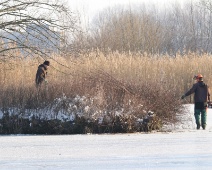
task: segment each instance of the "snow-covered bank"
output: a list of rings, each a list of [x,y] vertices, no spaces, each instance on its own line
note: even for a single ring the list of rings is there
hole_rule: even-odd
[[[124,107],[100,107],[95,104],[95,100],[98,100],[98,98],[87,98],[84,96],[80,97],[78,95],[72,98],[66,97],[64,93],[63,96],[55,99],[53,102],[41,108],[34,108],[8,107],[0,108],[0,134],[83,134],[90,133],[94,134],[107,133],[120,133],[143,132],[149,132],[153,130],[157,130],[161,129],[164,116],[158,115],[150,110],[145,110],[143,105],[137,105],[133,106],[130,99],[129,102],[129,106],[127,103],[128,108]],[[168,115],[165,121],[171,119]]]
[[[180,121],[175,124],[169,124],[164,126],[162,130],[165,131],[176,131],[174,132],[181,131],[189,131],[196,130],[196,125],[194,115],[194,104],[186,104],[185,106],[185,110],[183,114],[179,115],[179,119]],[[207,130],[212,131],[212,108],[208,108],[207,121]]]
[[[208,125],[206,130],[196,130],[193,120],[193,105],[187,106],[192,110],[185,117],[185,124],[190,113],[191,119],[186,123],[194,125],[186,129],[177,130],[173,132],[149,133],[122,134],[98,135],[71,135],[49,136],[0,136],[0,170],[35,170],[39,169],[52,170],[62,170],[77,169],[75,170],[112,169],[131,170],[137,169],[152,170],[150,169],[169,170],[191,170],[195,169],[210,170],[212,167],[212,151],[211,147],[212,139],[212,109],[209,109],[208,116]]]

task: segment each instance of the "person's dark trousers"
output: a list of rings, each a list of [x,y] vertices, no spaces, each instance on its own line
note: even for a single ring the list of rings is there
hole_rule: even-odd
[[[206,127],[207,112],[207,108],[204,109],[195,109],[195,114],[194,114],[196,122],[197,128],[198,129],[200,129],[200,124],[204,130]],[[200,114],[201,116],[201,124],[200,121]]]
[[[201,125],[204,130],[206,127],[207,111],[207,103],[205,102],[197,102],[195,103],[194,114],[195,118],[197,127],[197,129],[201,129],[200,128]],[[200,117],[201,115],[201,119],[200,121]]]

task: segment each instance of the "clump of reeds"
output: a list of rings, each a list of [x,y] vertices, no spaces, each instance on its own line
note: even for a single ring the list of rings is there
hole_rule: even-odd
[[[190,54],[183,56],[170,57],[170,56],[155,56],[136,54],[128,54],[112,53],[106,56],[99,52],[97,53],[91,53],[85,56],[63,58],[56,55],[50,59],[51,65],[49,69],[47,78],[49,83],[46,87],[44,86],[39,92],[35,87],[35,75],[37,70],[37,66],[45,60],[39,59],[27,58],[22,58],[6,60],[0,63],[0,83],[1,89],[0,108],[4,109],[14,107],[18,107],[22,109],[38,108],[42,108],[52,103],[54,99],[64,94],[69,97],[78,95],[90,98],[94,98],[93,107],[111,112],[115,112],[117,110],[124,109],[126,113],[140,117],[145,116],[144,111],[152,110],[159,117],[162,122],[176,121],[175,114],[180,112],[182,102],[179,100],[181,95],[190,88],[193,83],[192,77],[198,73],[203,74],[204,80],[210,87],[211,79],[210,79],[212,60],[210,55],[204,55]]]

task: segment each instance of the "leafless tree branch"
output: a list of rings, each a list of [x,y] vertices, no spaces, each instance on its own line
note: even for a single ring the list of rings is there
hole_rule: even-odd
[[[22,52],[27,49],[32,55],[35,53],[41,56],[46,55],[50,52],[62,52],[63,47],[66,46],[67,41],[66,34],[75,32],[77,27],[77,22],[74,15],[61,1],[53,0],[12,0],[14,1],[6,0],[2,0],[0,3],[0,39],[2,40],[0,54],[4,52],[4,57],[7,52],[16,49],[20,49]],[[18,47],[11,47],[10,44],[16,44]],[[48,50],[48,53],[44,52]]]

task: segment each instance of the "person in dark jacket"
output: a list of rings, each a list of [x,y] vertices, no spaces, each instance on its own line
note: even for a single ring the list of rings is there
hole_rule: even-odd
[[[48,67],[50,64],[50,62],[48,61],[44,61],[44,63],[39,65],[37,70],[35,82],[36,83],[36,87],[42,86],[41,85],[44,81],[47,82],[46,78]]]
[[[210,103],[210,94],[208,85],[203,82],[203,76],[200,74],[198,74],[198,75],[193,78],[196,79],[197,82],[194,84],[193,85],[191,89],[184,94],[181,98],[182,99],[183,99],[187,96],[192,95],[190,94],[194,93],[194,114],[196,122],[197,128],[199,130],[201,125],[204,130],[206,128],[207,110],[207,104],[208,100]],[[201,124],[200,121],[200,114],[201,116]]]

